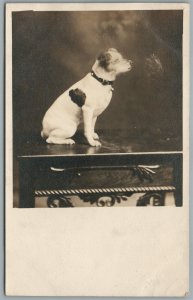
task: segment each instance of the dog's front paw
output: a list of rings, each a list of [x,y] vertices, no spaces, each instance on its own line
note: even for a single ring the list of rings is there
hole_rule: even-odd
[[[99,140],[99,137],[97,133],[95,131],[93,134],[93,139],[95,140]]]
[[[97,147],[101,146],[101,143],[99,141],[95,140],[91,141],[89,141],[90,146]]]

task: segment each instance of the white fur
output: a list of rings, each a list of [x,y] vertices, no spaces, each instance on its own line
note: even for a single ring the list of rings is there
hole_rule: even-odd
[[[73,144],[74,142],[71,138],[75,133],[80,123],[84,122],[84,134],[88,142],[92,146],[99,146],[102,144],[98,141],[99,137],[94,130],[97,118],[108,106],[112,97],[112,85],[103,85],[89,73],[85,77],[71,87],[61,95],[59,96],[48,110],[45,115],[42,122],[43,128],[41,134],[43,138],[46,138],[47,143],[62,144]],[[106,68],[100,66],[100,62],[98,59],[93,66],[93,70],[97,76],[106,80],[114,81],[118,73],[128,72],[131,68],[131,61],[125,60],[117,50],[113,49],[109,49],[107,52],[110,59]],[[74,103],[69,95],[69,90],[78,88],[86,94],[86,99],[85,104],[81,107]]]

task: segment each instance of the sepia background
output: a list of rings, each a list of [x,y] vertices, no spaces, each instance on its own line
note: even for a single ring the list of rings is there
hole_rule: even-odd
[[[132,71],[119,77],[114,85],[115,91],[110,105],[100,117],[96,125],[98,129],[135,129],[139,137],[143,134],[150,134],[156,131],[158,136],[162,138],[176,138],[175,150],[181,150],[182,118],[182,30],[183,14],[182,10],[165,10],[163,11],[128,11],[48,12],[27,11],[23,12],[14,12],[12,16],[13,42],[13,121],[14,139],[17,143],[22,136],[40,132],[43,115],[56,98],[74,83],[79,80],[89,72],[98,54],[102,51],[112,47],[116,48],[126,57],[133,60],[134,66]]]

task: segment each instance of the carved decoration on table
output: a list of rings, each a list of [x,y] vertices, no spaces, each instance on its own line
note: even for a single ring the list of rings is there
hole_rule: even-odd
[[[74,207],[70,196],[77,195],[83,202],[87,202],[91,205],[95,204],[99,207],[105,207],[103,206],[111,207],[118,203],[119,205],[122,201],[126,201],[135,193],[146,193],[137,200],[137,206],[145,206],[150,205],[157,206],[164,205],[164,191],[174,191],[175,187],[171,186],[167,186],[161,187],[157,186],[153,187],[146,186],[148,187],[139,187],[117,188],[109,188],[83,189],[47,190],[43,190],[35,191],[35,196],[48,196],[47,202],[47,206],[51,208],[60,207]],[[156,170],[161,166],[158,165],[138,165],[134,166],[128,166],[127,168],[133,171],[133,176],[137,176],[142,182],[146,181],[153,182],[153,175],[156,174]],[[65,169],[52,168],[53,171],[63,172]]]
[[[157,165],[136,165],[138,166],[131,167],[133,171],[133,175],[135,176],[139,176],[137,177],[142,181],[149,180],[147,181],[153,182],[153,176],[156,172],[155,173],[155,169],[157,169],[161,166]]]
[[[129,170],[129,169],[133,171],[133,175],[134,177],[137,176],[140,180],[140,181],[144,182],[146,180],[150,182],[153,182],[153,175],[156,174],[156,171],[154,171],[160,167],[159,165],[137,165],[135,166],[126,166],[127,169]],[[61,173],[71,169],[77,169],[75,168],[67,168],[69,169],[62,168],[50,167],[51,170],[55,172],[61,172]],[[77,176],[81,176],[80,172],[79,174],[78,172]],[[115,168],[116,170],[116,167]]]
[[[139,198],[136,206],[164,206],[165,204],[165,192],[149,192]]]
[[[84,202],[86,202],[90,203],[90,205],[96,204],[96,206],[101,207],[111,207],[115,205],[116,204],[120,204],[122,200],[123,201],[128,201],[130,196],[131,197],[134,193],[135,192],[126,192],[122,193],[107,193],[101,194],[103,193],[92,194],[90,193],[82,195],[78,195],[80,199]],[[175,187],[169,186],[171,187],[157,187],[157,190],[152,190],[152,188],[143,188],[143,190],[138,190],[138,194],[140,192],[145,192],[144,195],[140,196],[136,203],[137,203],[136,206],[164,206],[165,204],[165,192],[168,191],[175,191]],[[51,208],[62,207],[74,207],[70,196],[60,195],[56,194],[48,197],[47,202],[47,206]],[[156,189],[155,186],[154,189]],[[135,193],[137,192],[136,190]]]
[[[54,195],[51,196],[49,196],[47,200],[47,205],[49,208],[66,207],[73,207],[73,205],[70,200],[72,199],[69,197]]]
[[[90,196],[91,195],[84,195],[80,196],[81,200],[83,200],[83,202],[89,202],[92,206],[92,204],[96,204],[99,207],[103,207],[105,206],[110,207],[115,205],[115,203],[121,203],[121,201],[127,201],[129,196],[130,197],[133,193],[134,192],[126,192],[128,193],[110,194],[102,195],[98,194]]]

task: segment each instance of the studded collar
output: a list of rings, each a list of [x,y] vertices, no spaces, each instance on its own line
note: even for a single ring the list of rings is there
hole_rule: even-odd
[[[97,80],[103,85],[111,85],[112,86],[114,82],[115,81],[109,81],[104,79],[97,76],[93,70],[91,72],[91,76],[95,78]]]

